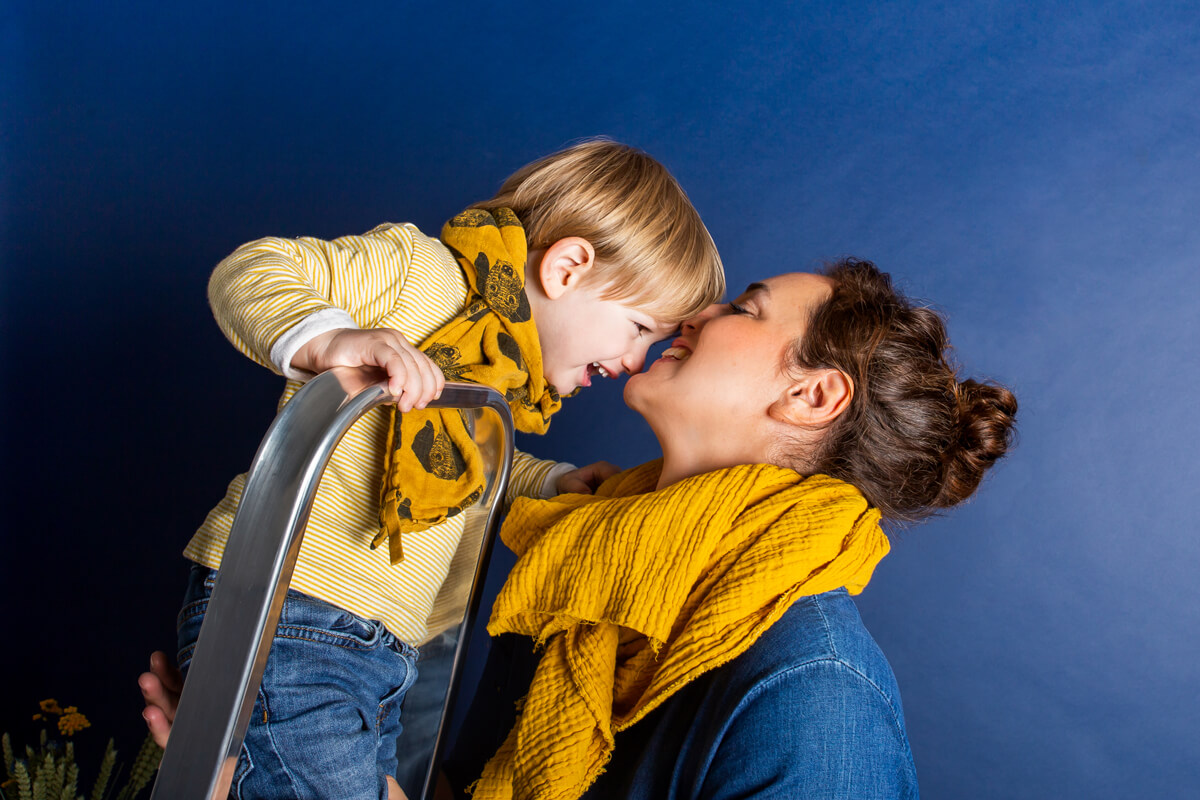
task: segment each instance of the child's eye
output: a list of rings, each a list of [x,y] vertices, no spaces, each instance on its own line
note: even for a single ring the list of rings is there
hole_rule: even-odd
[[[649,332],[649,328],[639,323],[635,322],[636,329],[639,336],[645,333]]]

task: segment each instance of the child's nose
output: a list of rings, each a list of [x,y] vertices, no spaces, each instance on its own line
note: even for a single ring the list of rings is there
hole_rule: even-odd
[[[649,349],[654,343],[643,339],[638,342],[633,349],[629,351],[622,357],[621,362],[623,368],[627,374],[632,375],[640,373],[644,368]]]
[[[636,351],[627,354],[622,360],[622,365],[627,374],[632,375],[640,373],[644,367],[645,359],[648,351],[649,343]]]

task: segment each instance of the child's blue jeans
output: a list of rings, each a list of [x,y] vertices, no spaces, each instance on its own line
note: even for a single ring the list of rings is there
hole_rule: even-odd
[[[340,608],[289,589],[283,608],[232,784],[231,796],[240,800],[336,798],[340,800],[387,800],[385,776],[396,774],[401,701],[416,677],[416,649],[396,639],[380,622],[366,620]],[[193,568],[178,621],[179,667],[186,675],[217,572],[197,564]]]

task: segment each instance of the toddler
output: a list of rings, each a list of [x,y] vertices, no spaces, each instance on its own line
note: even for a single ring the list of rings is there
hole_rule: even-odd
[[[598,379],[640,372],[648,347],[724,293],[721,261],[706,229],[681,188],[661,164],[638,150],[606,140],[587,141],[529,164],[506,180],[497,195],[450,220],[435,240],[411,225],[383,224],[367,234],[331,240],[266,238],[244,245],[219,264],[210,280],[209,299],[221,328],[242,353],[288,378],[280,407],[313,375],[335,366],[376,366],[384,369],[398,406],[370,411],[350,429],[332,453],[315,499],[232,786],[234,797],[384,798],[393,791],[400,704],[415,675],[416,648],[440,631],[430,612],[462,532],[460,510],[474,500],[468,452],[456,458],[457,414],[421,411],[450,378],[488,384],[505,394],[519,430],[542,433],[565,396]],[[195,564],[179,620],[179,668],[186,672],[246,478],[238,475],[183,552]],[[612,470],[602,463],[580,468],[516,453],[507,496],[548,497],[563,491],[587,492]],[[161,714],[165,665],[160,657],[142,681],[151,726],[166,730]]]

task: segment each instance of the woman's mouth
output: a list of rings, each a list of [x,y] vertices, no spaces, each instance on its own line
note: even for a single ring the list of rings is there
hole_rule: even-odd
[[[677,361],[684,361],[691,357],[691,351],[685,347],[677,346],[672,346],[663,351],[662,358],[670,358]]]

